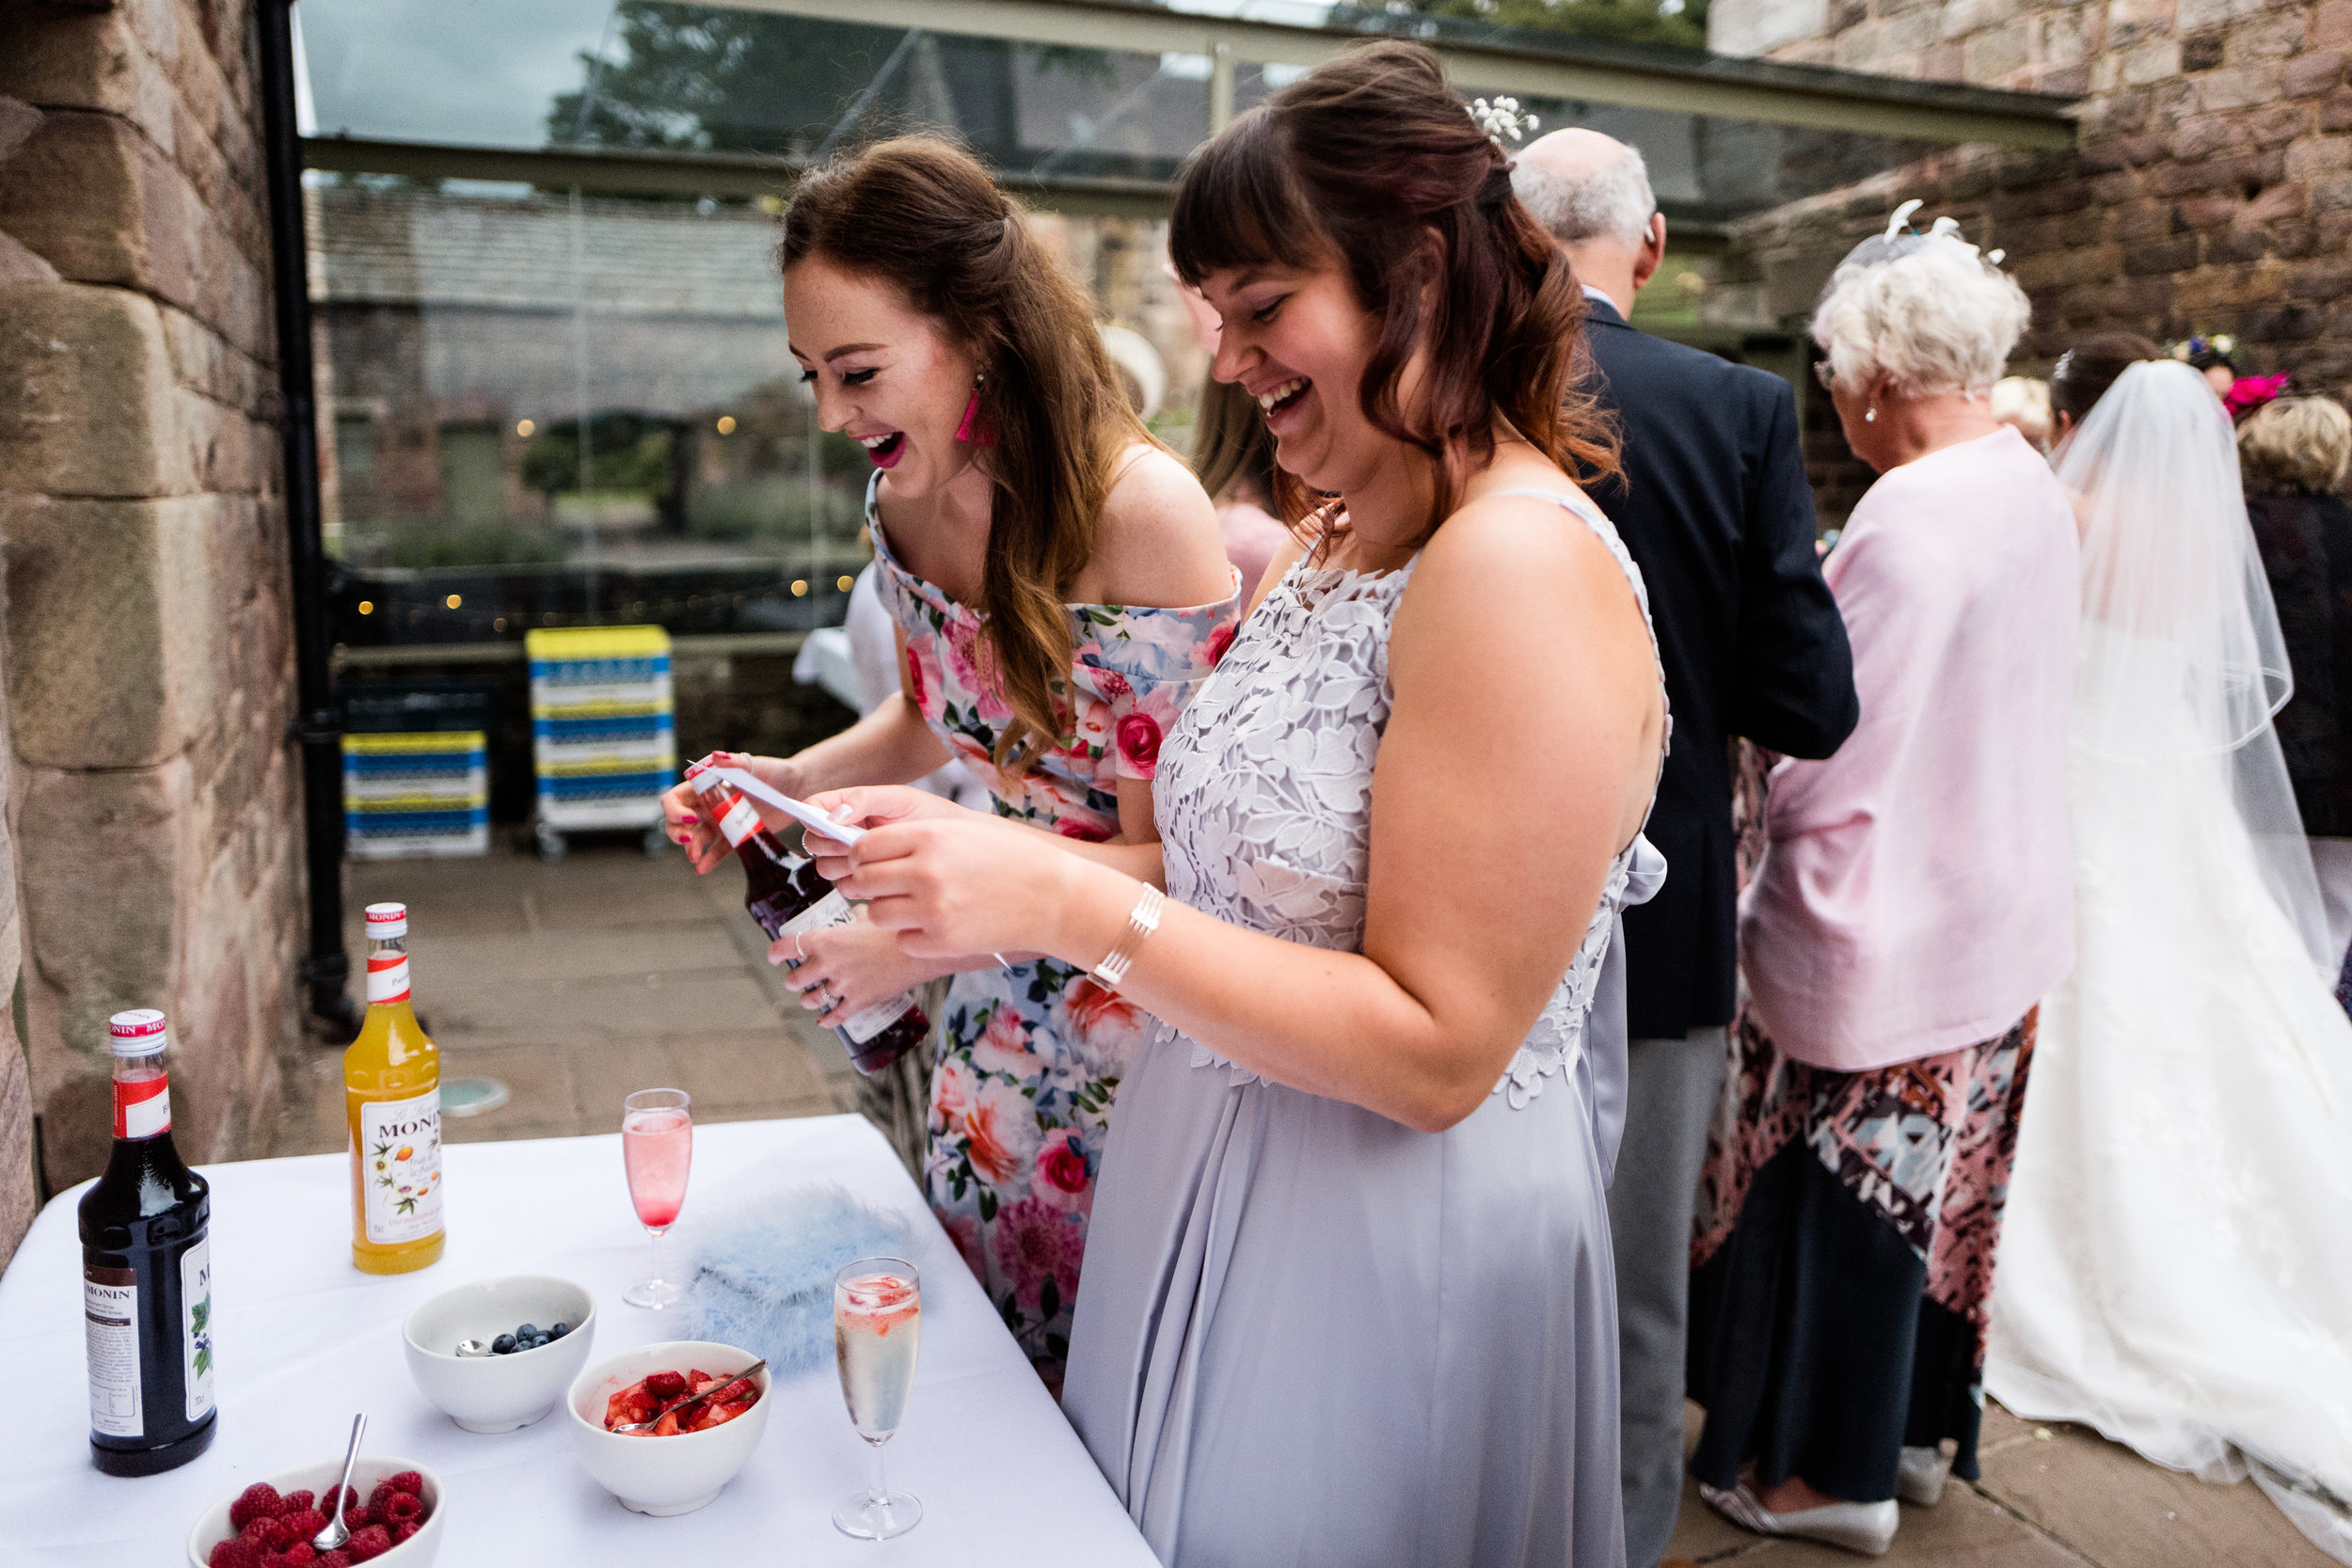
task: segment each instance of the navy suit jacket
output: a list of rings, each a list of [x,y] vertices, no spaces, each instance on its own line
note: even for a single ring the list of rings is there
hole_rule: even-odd
[[[1804,465],[1792,392],[1783,378],[1631,328],[1608,303],[1592,300],[1585,332],[1599,375],[1597,391],[1621,422],[1624,478],[1593,484],[1590,495],[1615,525],[1645,578],[1674,721],[1673,739],[1646,834],[1670,862],[1668,880],[1653,902],[1625,911],[1629,1034],[1635,1038],[1674,1037],[1730,1021],[1735,1008],[1736,903],[1729,740],[1741,736],[1776,752],[1807,759],[1830,756],[1859,718],[1847,634],[1815,552],[1815,509]]]

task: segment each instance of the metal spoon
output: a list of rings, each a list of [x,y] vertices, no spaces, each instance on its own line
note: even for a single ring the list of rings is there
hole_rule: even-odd
[[[335,1550],[345,1544],[351,1533],[343,1520],[343,1514],[350,1499],[349,1484],[367,1418],[361,1414],[356,1416],[341,1477],[335,1491],[335,1510],[328,1521],[311,1539],[312,1549],[322,1553]]]
[[[737,1373],[727,1374],[707,1390],[683,1397],[657,1412],[655,1416],[643,1421],[623,1424],[609,1430],[617,1434],[644,1431],[656,1426],[664,1417],[708,1399],[766,1368],[768,1364],[764,1357]]]
[[[492,1346],[488,1342],[475,1338],[469,1338],[460,1341],[455,1348],[454,1354],[460,1358],[485,1357],[494,1354]]]

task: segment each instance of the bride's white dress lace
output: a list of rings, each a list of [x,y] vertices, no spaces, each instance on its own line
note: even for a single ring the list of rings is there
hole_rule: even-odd
[[[2342,1560],[2352,1563],[2352,1530],[2311,1489],[2352,1498],[2352,1022],[2348,1022],[2259,873],[2256,848],[2231,800],[2227,756],[2196,746],[2185,708],[2177,744],[2155,738],[2134,759],[2075,748],[2071,784],[2076,871],[2077,968],[2043,1006],[1995,1274],[1985,1387],[2003,1403],[2027,1418],[2081,1420],[2167,1465],[2226,1481],[2252,1471],[2300,1527]],[[2163,646],[2086,649],[2146,684],[2150,713],[2174,677]],[[2088,623],[2087,642],[2119,634]]]
[[[1617,908],[1653,889],[1663,864],[1642,841],[1613,863],[1605,896],[1568,974],[1484,1107],[1444,1134],[1419,1133],[1359,1107],[1263,1081],[1179,1033],[1162,1032],[1122,1080],[1082,1277],[1064,1408],[1163,1563],[1459,1568],[1618,1568],[1624,1558],[1618,1477],[1614,1292],[1602,1189],[1625,1047]],[[1318,947],[1359,951],[1363,930],[1373,775],[1390,709],[1389,633],[1412,569],[1371,577],[1300,565],[1270,591],[1162,747],[1156,789],[1169,895],[1225,921]],[[1606,521],[1580,498],[1554,498],[1612,546],[1639,593],[1639,578]]]

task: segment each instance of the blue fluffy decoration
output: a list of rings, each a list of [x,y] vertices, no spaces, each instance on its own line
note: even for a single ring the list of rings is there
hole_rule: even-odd
[[[804,1183],[760,1194],[711,1225],[698,1246],[679,1307],[690,1338],[741,1346],[766,1357],[776,1380],[803,1374],[833,1360],[833,1276],[842,1265],[869,1255],[910,1257],[914,1231],[903,1217],[874,1207],[834,1183]]]

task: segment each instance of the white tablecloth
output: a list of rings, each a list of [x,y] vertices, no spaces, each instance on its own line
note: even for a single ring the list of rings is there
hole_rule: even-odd
[[[441,1262],[414,1274],[378,1279],[350,1266],[347,1167],[342,1155],[211,1165],[219,1430],[206,1455],[161,1477],[119,1480],[89,1464],[75,1188],[46,1206],[0,1283],[0,1563],[183,1564],[186,1533],[207,1505],[272,1472],[341,1452],[355,1410],[370,1415],[366,1450],[420,1459],[442,1476],[449,1527],[439,1562],[455,1567],[588,1563],[1083,1565],[1152,1567],[1151,1554],[883,1141],[861,1117],[834,1117],[698,1126],[688,1204],[669,1248],[677,1259],[691,1245],[695,1213],[770,1179],[832,1179],[914,1221],[926,1294],[922,1357],[906,1423],[887,1449],[892,1481],[922,1498],[926,1517],[913,1533],[882,1544],[850,1541],[830,1526],[830,1508],[867,1478],[866,1449],[850,1429],[831,1368],[781,1385],[761,1448],[716,1502],[692,1514],[660,1520],[627,1512],[579,1466],[562,1411],[511,1434],[467,1433],[424,1401],[408,1378],[398,1325],[414,1304],[461,1282],[510,1272],[548,1273],[577,1280],[596,1293],[599,1316],[592,1358],[678,1334],[668,1314],[629,1308],[619,1292],[646,1271],[648,1245],[627,1199],[617,1136],[447,1146],[449,1246]]]

